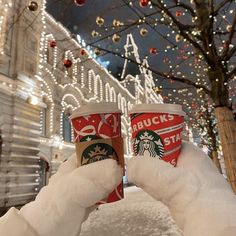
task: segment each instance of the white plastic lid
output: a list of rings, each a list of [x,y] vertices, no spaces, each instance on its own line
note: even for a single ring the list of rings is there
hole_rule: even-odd
[[[182,110],[182,106],[177,104],[161,103],[159,104],[140,104],[134,105],[132,109],[129,112],[129,114],[140,113],[156,113],[156,112],[174,114],[184,116],[187,114]]]
[[[74,111],[72,115],[71,114],[70,119],[72,119],[76,117],[84,116],[92,114],[112,113],[122,113],[121,110],[119,110],[117,103],[107,102],[101,102],[99,103],[89,103],[80,107]]]

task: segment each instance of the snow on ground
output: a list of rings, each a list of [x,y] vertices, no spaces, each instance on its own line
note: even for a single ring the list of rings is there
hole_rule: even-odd
[[[106,204],[99,206],[99,210],[96,210],[90,214],[89,218],[84,222],[82,226],[82,230],[80,236],[150,236],[182,236],[181,232],[175,224],[169,213],[168,208],[161,203],[155,200],[148,195],[140,189],[136,187],[130,187],[125,189],[125,198],[122,200],[114,203]]]

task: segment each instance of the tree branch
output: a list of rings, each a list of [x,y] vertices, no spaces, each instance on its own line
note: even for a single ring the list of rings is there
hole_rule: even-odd
[[[217,15],[221,8],[223,8],[227,3],[231,3],[234,1],[232,0],[225,0],[221,2],[215,7],[214,12],[213,14],[215,15],[213,16]]]
[[[234,68],[229,74],[229,81],[233,79],[236,73],[236,67],[234,67]]]
[[[195,82],[191,81],[192,80],[189,78],[185,78],[177,77],[172,74],[161,72],[156,70],[152,68],[147,67],[141,63],[139,63],[133,59],[124,56],[119,53],[114,52],[107,49],[92,45],[89,46],[96,47],[102,51],[116,55],[124,59],[126,59],[130,61],[131,62],[135,63],[135,64],[143,67],[149,70],[153,73],[160,76],[165,78],[169,80],[172,80],[180,82],[185,84],[190,85],[196,88],[201,89],[207,94],[211,96],[211,92],[208,88],[201,84],[199,84]],[[194,79],[194,78],[192,79],[193,81]]]
[[[233,56],[236,51],[236,46],[235,46],[230,50],[229,51],[225,59],[227,61]]]
[[[199,50],[204,57],[208,64],[211,64],[211,60],[210,59],[203,48],[194,40],[191,38],[189,34],[184,31],[184,26],[181,22],[177,21],[177,20],[173,15],[168,9],[169,8],[165,7],[161,0],[157,0],[158,6],[157,4],[152,2],[152,4],[156,5],[158,7],[162,10],[172,19],[173,23],[177,26],[179,30],[181,35],[188,41],[197,49]]]
[[[194,8],[192,8],[188,5],[182,2],[177,1],[179,0],[174,0],[174,1],[178,8],[179,7],[183,8],[189,11],[193,18],[194,17],[196,16],[196,15],[193,9]]]
[[[230,31],[229,37],[227,41],[226,42],[226,47],[223,52],[221,58],[222,59],[224,60],[225,57],[227,57],[227,53],[229,52],[229,47],[232,41],[235,31],[234,28],[235,30],[236,24],[236,10],[234,16],[234,17],[231,30]]]

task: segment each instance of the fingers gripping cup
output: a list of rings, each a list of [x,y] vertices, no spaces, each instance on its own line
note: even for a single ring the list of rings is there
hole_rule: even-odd
[[[116,160],[123,168],[124,166],[123,141],[121,135],[121,112],[118,108],[116,103],[93,103],[82,106],[73,113],[70,117],[74,131],[74,140],[76,147],[76,151],[78,162],[78,166],[89,164],[98,161],[111,158]],[[123,198],[123,183],[121,182],[113,192],[105,199],[99,202],[99,204],[103,203],[107,203],[117,201]]]
[[[182,110],[182,106],[175,104],[138,104],[129,112],[131,120],[132,136],[133,151],[136,156],[147,155],[151,157],[158,158],[170,163],[176,167],[178,157],[180,153],[181,149],[182,139],[181,134],[183,129],[184,119],[185,114]]]

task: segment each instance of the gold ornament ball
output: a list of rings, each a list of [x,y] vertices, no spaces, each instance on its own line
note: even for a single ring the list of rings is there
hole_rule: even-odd
[[[176,42],[180,42],[182,40],[182,36],[178,34],[177,34],[175,38]]]
[[[99,16],[96,18],[96,23],[98,26],[102,26],[104,23],[104,19]]]
[[[100,34],[94,30],[93,30],[91,34],[93,38],[94,37],[95,38],[96,37]]]
[[[112,37],[112,41],[115,43],[119,42],[120,38],[121,38],[120,35],[116,34],[115,33]]]
[[[94,52],[97,56],[101,54],[101,52],[97,47],[96,49],[95,47]]]
[[[119,27],[124,25],[125,24],[120,21],[115,19],[113,21],[113,26],[115,27]]]
[[[35,1],[31,1],[27,4],[29,5],[27,6],[29,10],[33,12],[33,11],[37,11],[38,7],[38,3]]]
[[[140,35],[142,36],[146,36],[148,32],[149,31],[145,28],[141,28],[140,31]]]
[[[119,25],[119,21],[118,21],[114,19],[113,21],[113,25],[114,27],[118,27]]]
[[[227,25],[226,29],[229,33],[231,31],[232,27],[232,25]]]

